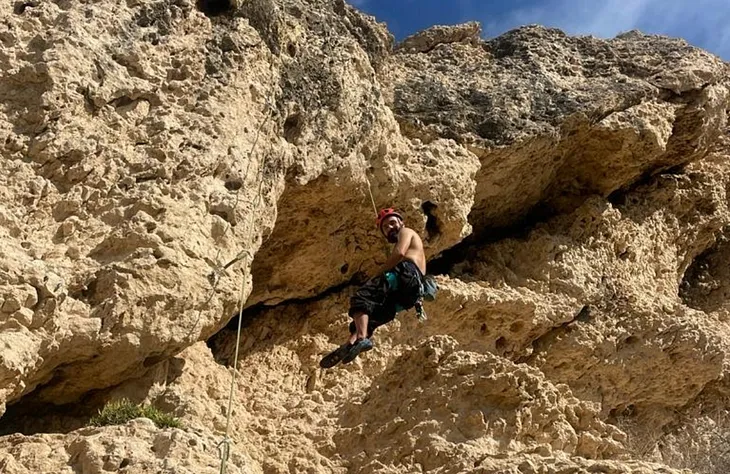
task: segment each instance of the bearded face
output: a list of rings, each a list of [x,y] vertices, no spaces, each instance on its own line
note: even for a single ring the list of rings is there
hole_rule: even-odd
[[[396,216],[389,216],[382,222],[381,229],[388,242],[393,243],[397,243],[398,239],[398,235],[403,226],[402,220]]]

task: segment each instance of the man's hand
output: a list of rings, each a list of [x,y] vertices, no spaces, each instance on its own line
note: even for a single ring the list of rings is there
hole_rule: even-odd
[[[399,263],[403,261],[407,252],[410,247],[414,233],[411,229],[403,228],[398,235],[398,241],[389,257],[381,269],[380,269],[378,274],[381,274],[394,268]]]
[[[355,284],[360,285],[361,285],[367,282],[371,278],[369,278],[367,273],[363,271],[358,271],[352,276],[352,280]]]

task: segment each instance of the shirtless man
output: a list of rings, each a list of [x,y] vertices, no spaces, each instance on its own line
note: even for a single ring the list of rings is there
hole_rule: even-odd
[[[353,321],[350,325],[350,336],[348,341],[323,358],[320,363],[321,368],[331,368],[341,361],[346,364],[352,361],[361,353],[372,349],[373,344],[370,339],[375,329],[393,320],[397,312],[409,309],[420,303],[422,279],[426,273],[426,261],[421,238],[415,231],[404,226],[402,217],[392,208],[380,210],[376,224],[387,240],[395,245],[393,251],[379,272],[363,286],[351,297],[349,314]]]

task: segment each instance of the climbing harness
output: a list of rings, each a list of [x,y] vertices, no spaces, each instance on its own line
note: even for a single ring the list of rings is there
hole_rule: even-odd
[[[423,306],[424,300],[429,301],[434,301],[438,289],[438,285],[433,277],[425,274],[419,283],[419,297],[414,306],[416,311],[416,315],[419,322],[425,322],[428,318]],[[394,215],[402,219],[402,217],[395,209],[391,208],[383,209],[379,213],[373,196],[369,179],[365,172],[365,179],[367,184],[367,188],[376,218],[376,225],[382,232],[381,225],[383,220],[389,216]],[[385,277],[390,288],[395,290],[398,286],[397,277],[394,272],[386,272]]]

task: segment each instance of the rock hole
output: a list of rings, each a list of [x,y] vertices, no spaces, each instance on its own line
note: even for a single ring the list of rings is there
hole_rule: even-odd
[[[424,213],[427,217],[426,225],[426,229],[429,241],[441,234],[439,223],[437,218],[433,214],[433,212],[438,206],[430,201],[425,201],[421,206]]]
[[[36,0],[32,1],[26,1],[16,2],[13,9],[14,13],[18,15],[22,15],[26,10],[29,7],[34,7],[38,6],[38,2],[39,1]]]
[[[242,182],[241,181],[237,179],[232,179],[234,180],[227,180],[224,185],[229,191],[235,191],[239,190],[242,186]]]
[[[81,288],[81,298],[77,298],[86,301],[90,301],[94,296],[96,292],[98,280],[95,277]]]
[[[629,405],[624,408],[624,409],[620,411],[620,416],[625,417],[631,417],[636,415],[636,408],[634,404],[629,404]]]
[[[730,289],[727,266],[727,262],[730,257],[730,227],[725,227],[716,237],[715,245],[708,248],[696,257],[685,271],[679,289],[679,295],[683,302],[689,307],[709,313],[715,312],[724,308],[730,294]]]
[[[628,345],[632,345],[637,343],[638,341],[639,343],[639,338],[634,336],[628,336],[624,341],[625,344]]]
[[[349,264],[347,263],[343,264],[340,269],[341,274],[345,274],[348,272],[349,268]]]
[[[212,350],[216,363],[229,367],[233,364],[236,335],[240,317],[241,323],[242,336],[239,359],[249,350],[251,345],[255,344],[257,337],[248,333],[248,329],[254,322],[254,321],[265,313],[266,307],[262,304],[258,304],[244,310],[240,316],[238,312],[235,313],[225,327],[208,339],[205,344]]]
[[[506,348],[507,344],[507,340],[503,337],[499,337],[495,342],[495,346],[496,350],[500,353],[503,353]]]
[[[210,212],[212,214],[220,217],[227,222],[229,222],[231,226],[235,226],[235,221],[232,219],[230,214],[226,210],[216,209],[211,209]]]
[[[487,330],[487,324],[485,323],[484,322],[481,326],[480,331],[481,333],[485,333]]]
[[[130,465],[131,461],[129,458],[124,458],[121,462],[119,466],[119,469],[122,469]]]
[[[299,113],[295,113],[286,118],[284,125],[284,138],[290,143],[294,143],[298,139],[301,134],[302,129],[301,121],[301,117]]]
[[[0,437],[18,433],[28,436],[44,433],[66,434],[86,426],[91,417],[96,414],[101,407],[100,400],[97,396],[99,392],[92,391],[77,401],[68,404],[58,405],[40,400],[35,393],[31,393],[8,405],[0,423]]]
[[[145,183],[143,182],[153,181],[157,180],[157,176],[151,176],[147,175],[149,176],[139,176],[135,177],[135,183],[138,184]]]
[[[589,305],[584,305],[576,316],[575,315],[574,321],[583,322],[583,323],[588,322],[591,320],[591,309]]]
[[[119,108],[128,106],[134,103],[136,101],[135,100],[127,96],[122,96],[115,99],[114,99],[109,103],[112,105],[116,108]]]
[[[198,0],[197,5],[198,9],[204,13],[207,17],[213,17],[221,15],[231,11],[234,7],[233,0]]]
[[[296,45],[292,44],[294,43],[289,43],[287,46],[287,52],[291,57],[295,57],[297,53],[297,50]]]
[[[143,362],[143,366],[146,368],[153,366],[166,359],[166,357],[162,355],[154,355],[146,358]]]
[[[300,18],[304,15],[302,11],[298,6],[294,5],[287,5],[287,12],[296,18]]]

